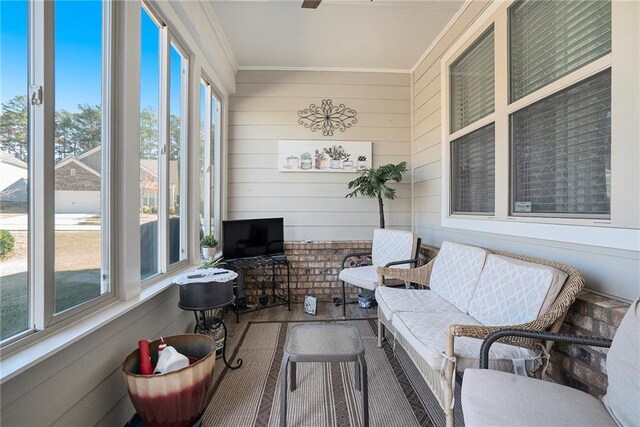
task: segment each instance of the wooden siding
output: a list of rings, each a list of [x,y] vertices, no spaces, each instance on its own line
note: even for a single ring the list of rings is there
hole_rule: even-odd
[[[229,104],[228,181],[228,219],[283,216],[285,220],[285,240],[339,240],[370,239],[373,228],[378,226],[377,202],[372,199],[345,199],[347,184],[357,174],[305,173],[283,173],[278,171],[278,141],[282,139],[372,141],[373,167],[389,163],[411,162],[411,129],[410,82],[408,74],[380,73],[281,71],[240,71],[237,75],[235,95],[231,96]],[[336,103],[342,103],[358,112],[358,123],[344,132],[336,132],[333,137],[323,137],[320,132],[312,132],[297,123],[297,111],[329,97]],[[387,227],[411,228],[411,174],[407,173],[402,184],[395,185],[399,199],[385,202]]]

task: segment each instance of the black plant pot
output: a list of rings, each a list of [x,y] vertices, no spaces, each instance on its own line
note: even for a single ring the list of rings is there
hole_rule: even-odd
[[[372,308],[374,299],[372,295],[360,295],[362,294],[358,295],[358,303],[361,308]]]
[[[266,306],[268,304],[269,300],[269,296],[267,295],[262,295],[260,296],[259,297],[259,302],[262,306]]]

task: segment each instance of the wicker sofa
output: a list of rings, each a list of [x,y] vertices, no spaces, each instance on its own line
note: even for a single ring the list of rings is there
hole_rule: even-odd
[[[378,345],[382,346],[385,327],[390,330],[398,343],[405,349],[439,402],[446,416],[448,426],[454,426],[453,397],[456,372],[462,374],[465,369],[478,367],[481,342],[488,334],[501,329],[520,329],[538,331],[558,331],[570,306],[584,285],[583,277],[575,268],[552,261],[521,255],[448,242],[444,242],[437,257],[424,266],[413,269],[378,268],[380,284],[390,278],[417,284],[430,289],[403,289],[380,286],[375,290],[378,304]],[[533,376],[542,365],[542,355],[550,350],[553,343],[518,337],[506,337],[492,347],[490,357],[492,369],[504,371],[525,370]]]

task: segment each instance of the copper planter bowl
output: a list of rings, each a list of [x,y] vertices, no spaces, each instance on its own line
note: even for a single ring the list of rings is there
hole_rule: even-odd
[[[162,375],[155,375],[147,376],[139,374],[139,355],[137,349],[128,355],[122,366],[130,397],[137,412],[147,426],[152,427],[187,427],[192,425],[200,418],[206,407],[212,383],[216,346],[214,340],[206,335],[194,334],[187,334],[163,338],[168,345],[172,346],[181,354],[198,359],[194,364],[177,371]],[[149,344],[153,366],[157,361],[157,350],[161,340],[155,340]]]

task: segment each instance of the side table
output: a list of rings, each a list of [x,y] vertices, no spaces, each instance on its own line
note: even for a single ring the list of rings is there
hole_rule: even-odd
[[[221,325],[224,331],[222,350],[222,357],[226,366],[231,369],[238,369],[243,363],[243,359],[238,359],[235,366],[229,363],[226,356],[227,328],[224,322],[224,310],[217,310],[226,308],[234,303],[236,299],[233,293],[233,281],[238,275],[234,272],[222,269],[209,269],[188,273],[175,281],[180,287],[180,299],[178,304],[181,309],[194,312],[196,323],[194,329],[194,333],[198,332],[207,334]],[[219,315],[207,315],[207,311],[212,314],[217,311],[221,311]]]
[[[319,324],[302,324],[292,327],[284,347],[280,373],[281,400],[280,411],[280,427],[286,427],[287,403],[287,388],[294,392],[296,388],[296,363],[301,362],[355,362],[354,386],[362,395],[362,411],[364,427],[369,427],[368,394],[367,365],[365,359],[365,350],[359,332],[355,326],[340,324],[321,323]],[[288,374],[289,366],[291,370]]]

